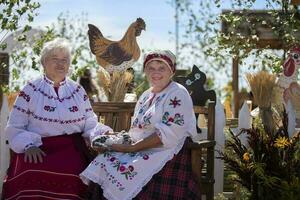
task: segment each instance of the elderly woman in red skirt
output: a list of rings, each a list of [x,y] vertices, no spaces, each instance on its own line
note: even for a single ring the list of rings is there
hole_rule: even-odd
[[[71,57],[69,44],[66,40],[58,38],[45,44],[41,57],[41,62],[44,69],[44,75],[36,80],[31,81],[22,89],[17,98],[9,118],[5,133],[8,139],[10,147],[14,153],[11,162],[3,187],[3,199],[82,199],[87,189],[85,184],[83,184],[79,177],[79,173],[86,168],[89,162],[87,158],[87,150],[84,139],[88,142],[96,136],[112,130],[109,127],[99,124],[96,116],[92,110],[88,97],[84,89],[75,82],[66,77],[69,71]]]
[[[193,104],[190,96],[187,90],[181,85],[171,80],[176,70],[175,56],[169,51],[156,51],[146,55],[144,59],[144,71],[152,87],[144,92],[139,99],[136,105],[131,127],[128,134],[133,142],[130,144],[117,144],[107,145],[110,150],[98,155],[84,171],[80,175],[84,182],[88,183],[91,181],[100,185],[102,189],[104,198],[114,200],[126,200],[134,198],[146,200],[147,199],[200,199],[199,194],[191,170],[191,159],[189,151],[186,147],[187,138],[196,135],[196,121],[193,109]]]

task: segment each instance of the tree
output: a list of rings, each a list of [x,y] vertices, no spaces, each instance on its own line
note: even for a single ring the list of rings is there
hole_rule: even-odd
[[[10,33],[19,29],[21,29],[23,33],[28,32],[31,28],[30,23],[33,22],[35,16],[37,16],[36,9],[40,8],[40,4],[36,2],[28,0],[1,0],[0,3],[0,21],[1,27],[0,36],[1,34],[0,41],[0,47],[3,51],[6,47],[8,45],[4,42],[3,42],[5,37]],[[27,39],[26,38],[25,34],[18,36],[18,41],[24,41]],[[20,23],[25,24],[21,28]]]
[[[14,91],[18,91],[20,86],[24,85],[26,81],[36,76],[34,72],[39,72],[39,73],[43,70],[39,61],[42,48],[45,42],[49,41],[56,37],[60,37],[65,38],[69,40],[72,47],[71,54],[72,54],[71,69],[72,74],[71,79],[76,80],[78,76],[82,75],[86,69],[96,69],[97,65],[91,53],[86,35],[87,31],[87,15],[83,13],[79,16],[70,17],[68,13],[66,14],[60,14],[57,19],[57,22],[45,27],[38,36],[34,36],[34,44],[30,44],[25,41],[22,43],[23,49],[16,49],[12,52],[10,56],[14,62],[10,65],[10,69],[12,76],[12,80],[10,90]],[[20,79],[20,74],[25,75],[26,73],[26,79]]]
[[[179,7],[180,13],[181,28],[184,30],[181,40],[181,53],[180,51],[181,59],[185,63],[189,60],[201,63],[205,60],[207,70],[211,72],[226,73],[228,76],[231,71],[225,66],[229,66],[233,57],[239,56],[240,62],[244,64],[247,62],[249,68],[254,68],[258,67],[271,70],[277,73],[280,72],[283,57],[285,57],[286,51],[276,53],[276,52],[263,49],[255,49],[255,43],[258,39],[257,34],[258,34],[252,21],[250,21],[249,16],[242,14],[247,10],[253,9],[256,0],[231,0],[231,12],[221,13],[220,7],[223,3],[219,0],[212,1],[206,0],[197,1],[185,0],[175,0]],[[279,38],[283,38],[283,46],[286,48],[291,44],[300,43],[300,38],[294,34],[299,31],[300,23],[300,12],[298,7],[289,4],[289,1],[283,0],[265,0],[264,6],[272,17],[273,21],[272,26],[273,33]],[[220,32],[220,25],[222,21],[228,23],[232,27],[237,27],[246,21],[250,23],[250,33],[247,37],[236,32],[230,32],[226,34]],[[250,56],[253,58],[254,62],[250,64],[246,59]],[[265,19],[261,18],[255,23],[266,23]],[[235,15],[234,10],[240,10],[241,15]]]
[[[0,50],[6,50],[7,45],[4,41],[5,37],[10,33],[20,29],[23,34],[20,34],[17,40],[21,42],[26,40],[26,36],[25,33],[31,29],[30,23],[33,21],[35,16],[37,15],[35,11],[40,7],[40,4],[36,2],[28,0],[0,0],[0,23],[1,27],[0,32]],[[7,90],[8,87],[6,81],[0,81],[0,105],[2,105],[2,95],[3,91]],[[5,63],[1,63],[0,68],[0,72],[4,72],[9,66]],[[19,23],[25,24],[22,29]],[[0,75],[5,76],[5,73]],[[5,78],[0,80],[7,80]]]

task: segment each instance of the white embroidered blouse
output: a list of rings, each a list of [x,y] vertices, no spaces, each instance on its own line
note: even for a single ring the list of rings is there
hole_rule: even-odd
[[[159,93],[152,93],[150,89],[144,92],[137,103],[134,114],[131,128],[128,132],[135,142],[156,132],[161,139],[163,146],[158,148],[153,148],[133,153],[123,153],[110,151],[103,154],[99,154],[80,175],[83,182],[87,184],[90,180],[101,185],[105,197],[110,200],[116,200],[121,199],[128,200],[134,198],[151,179],[153,175],[159,172],[165,165],[171,159],[178,153],[183,146],[187,136],[196,136],[196,119],[194,113],[192,100],[187,90],[181,85],[172,81],[164,90]]]
[[[129,132],[130,136],[136,141],[146,137],[156,132],[161,139],[164,148],[170,148],[178,146],[180,142],[189,136],[193,137],[197,134],[196,127],[196,120],[193,109],[193,104],[190,96],[187,90],[181,85],[175,82],[171,82],[164,90],[159,93],[152,93],[151,88],[144,92],[138,101],[136,105],[131,128]]]
[[[20,92],[18,96],[11,112],[5,132],[11,149],[17,153],[23,153],[28,146],[41,146],[42,142],[41,138],[45,137],[82,132],[84,137],[89,140],[93,139],[96,135],[102,134],[106,131],[111,130],[111,128],[98,123],[97,117],[93,111],[87,95],[82,86],[71,80],[67,79],[61,82],[57,92],[55,91],[53,81],[44,76],[27,84]]]

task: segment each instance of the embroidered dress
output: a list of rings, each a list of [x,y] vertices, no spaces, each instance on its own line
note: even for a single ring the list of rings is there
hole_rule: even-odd
[[[60,85],[56,93],[53,82],[45,76],[28,83],[19,94],[17,98],[10,116],[5,132],[9,142],[10,148],[17,154],[13,157],[11,166],[8,171],[8,176],[4,182],[3,193],[5,199],[12,199],[30,196],[32,198],[39,195],[49,197],[53,194],[58,194],[62,193],[74,197],[71,199],[78,199],[83,187],[78,175],[87,165],[87,161],[83,154],[82,148],[85,148],[83,137],[88,141],[101,134],[112,129],[97,122],[97,118],[91,107],[89,100],[83,88],[72,80],[65,79]],[[46,155],[43,163],[36,164],[30,163],[24,163],[24,150],[32,146],[40,147],[45,151]],[[50,178],[54,185],[68,185],[71,181],[78,186],[61,191],[62,186],[56,190],[52,187],[46,184],[30,181],[31,178],[41,181],[46,181]],[[48,174],[62,175],[62,177],[56,179]],[[27,187],[19,187],[23,183],[27,183]],[[78,140],[81,145],[77,146]],[[40,185],[38,190],[35,186]],[[70,178],[62,178],[68,176]]]
[[[80,175],[84,182],[88,183],[90,180],[102,186],[103,194],[106,198],[115,200],[120,199],[133,199],[151,179],[156,174],[181,150],[185,141],[186,137],[193,136],[196,134],[196,121],[193,110],[193,105],[190,96],[185,88],[179,84],[172,82],[161,93],[152,93],[150,89],[143,93],[136,105],[131,128],[128,133],[135,142],[149,136],[156,132],[164,145],[159,148],[153,148],[148,150],[132,153],[107,152],[103,154],[98,155]]]

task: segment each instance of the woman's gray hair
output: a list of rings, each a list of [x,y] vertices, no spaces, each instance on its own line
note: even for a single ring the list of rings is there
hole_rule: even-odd
[[[55,39],[44,44],[44,46],[41,52],[41,62],[43,66],[44,64],[45,58],[47,57],[52,53],[57,50],[60,50],[64,52],[68,55],[69,60],[71,60],[71,46],[69,42],[66,39],[62,38],[55,38]]]

